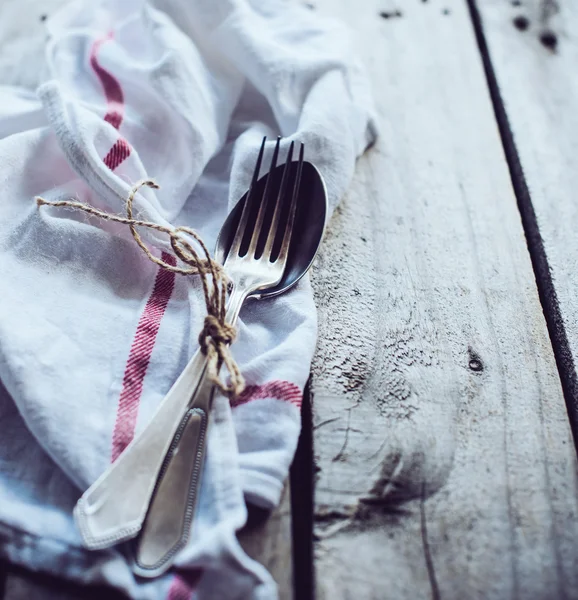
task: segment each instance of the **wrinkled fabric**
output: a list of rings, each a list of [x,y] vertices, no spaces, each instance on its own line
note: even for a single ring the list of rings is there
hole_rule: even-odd
[[[144,177],[154,177],[161,189],[143,189],[134,202],[140,219],[195,228],[211,249],[228,212],[247,189],[262,136],[283,136],[283,150],[293,139],[305,143],[306,159],[315,164],[325,178],[331,209],[335,207],[350,182],[356,157],[374,140],[371,97],[344,27],[292,3],[272,0],[165,0],[153,6],[142,0],[78,0],[48,18],[47,77],[36,92],[0,86],[0,176],[4,198],[0,204],[0,380],[0,556],[16,563],[85,583],[108,583],[135,599],[184,598],[276,598],[275,584],[264,568],[244,554],[234,534],[246,522],[246,500],[269,509],[278,504],[299,435],[301,398],[316,340],[316,314],[308,278],[277,299],[249,302],[242,311],[233,352],[248,383],[247,390],[233,406],[222,396],[215,400],[197,518],[188,544],[177,557],[175,571],[150,582],[134,579],[124,547],[95,552],[84,549],[72,518],[72,508],[79,497],[144,426],[195,350],[204,315],[204,302],[198,281],[161,270],[143,255],[125,227],[62,208],[38,208],[33,198],[78,200],[120,214],[131,186]],[[157,256],[170,256],[168,239],[149,230],[141,232]]]

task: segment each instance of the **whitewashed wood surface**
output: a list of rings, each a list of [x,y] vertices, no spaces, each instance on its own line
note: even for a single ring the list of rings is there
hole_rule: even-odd
[[[359,161],[356,180],[334,220],[313,277],[320,316],[319,346],[313,372],[314,447],[317,475],[315,494],[317,599],[510,598],[578,598],[576,464],[564,402],[507,167],[466,2],[403,2],[330,0],[316,3],[320,12],[338,15],[353,27],[371,74],[380,115],[381,137],[376,147]]]
[[[344,19],[352,26],[371,75],[380,117],[381,139],[359,162],[353,186],[335,215],[313,275],[320,320],[320,337],[312,378],[316,481],[315,498],[315,566],[317,599],[553,599],[578,597],[578,516],[575,457],[562,394],[515,199],[466,0],[310,0],[312,10]],[[552,16],[549,27],[561,27],[557,55],[545,49],[535,28],[539,1],[481,0],[479,4],[494,62],[536,209],[572,348],[578,343],[572,282],[576,253],[571,224],[576,222],[573,203],[574,120],[575,50],[572,23],[577,9],[567,0],[563,16]],[[41,16],[50,13],[63,0],[0,0],[0,82],[34,86],[40,74],[43,39]],[[285,598],[291,598],[290,511],[287,494],[284,506],[271,520],[242,535],[247,548],[274,572]],[[12,576],[6,599],[41,598],[41,589]],[[523,33],[510,22],[527,9],[532,27]]]

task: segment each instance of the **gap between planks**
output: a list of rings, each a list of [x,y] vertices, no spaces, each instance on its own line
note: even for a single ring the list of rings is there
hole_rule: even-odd
[[[575,364],[551,270],[533,203],[505,106],[496,77],[476,0],[467,0],[478,45],[481,54],[489,90],[504,150],[526,237],[527,244],[535,275],[538,292],[543,309],[561,382],[575,445],[578,450],[578,381]]]

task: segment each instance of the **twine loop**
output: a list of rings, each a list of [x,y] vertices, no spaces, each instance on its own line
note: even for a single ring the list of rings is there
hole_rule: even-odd
[[[209,251],[198,233],[186,226],[165,226],[149,221],[135,219],[133,213],[133,204],[136,194],[143,185],[157,190],[160,186],[152,179],[145,179],[133,185],[126,201],[126,217],[103,211],[86,204],[70,200],[48,201],[41,197],[36,197],[37,206],[48,205],[58,207],[65,207],[82,211],[98,218],[128,225],[134,240],[148,258],[160,267],[181,275],[198,275],[201,281],[207,314],[199,338],[200,347],[207,360],[209,378],[225,395],[232,399],[239,395],[245,387],[244,379],[231,353],[230,346],[236,336],[236,328],[225,320],[226,312],[226,299],[229,280],[222,266],[211,258]],[[142,227],[161,232],[169,236],[170,244],[174,254],[185,266],[169,263],[153,254],[144,242],[136,227]],[[229,374],[229,383],[225,383],[218,374],[224,364]]]

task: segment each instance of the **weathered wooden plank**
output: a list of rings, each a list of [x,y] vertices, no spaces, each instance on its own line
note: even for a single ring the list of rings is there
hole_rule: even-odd
[[[0,5],[0,84],[21,85],[33,89],[41,80],[44,61],[45,29],[43,24],[45,19],[68,0],[1,0]],[[239,535],[242,545],[251,556],[266,566],[278,584],[280,600],[289,600],[293,599],[291,528],[291,506],[288,485],[280,507],[270,515],[252,513],[252,519]],[[5,600],[44,599],[72,600],[78,596],[74,591],[65,592],[54,583],[47,585],[45,577],[36,582],[34,574],[24,575],[8,574],[7,579]],[[78,592],[80,597],[89,592]]]
[[[37,600],[81,600],[82,596],[78,595],[71,595],[60,590],[51,589],[45,585],[36,583],[30,579],[15,575],[10,575],[7,581],[5,593],[2,600],[28,600],[32,599]]]
[[[279,592],[279,600],[293,600],[292,534],[291,521],[291,505],[289,484],[287,484],[279,507],[271,514],[250,506],[248,523],[238,534],[240,542],[247,554],[264,565],[277,583]]]
[[[20,571],[16,573],[10,573],[6,583],[5,595],[0,597],[4,600],[99,600],[104,597],[108,600],[127,600],[126,596],[108,588],[100,587],[84,587],[67,582],[29,572]]]
[[[497,103],[503,107],[502,129],[504,136],[511,139],[511,160],[519,164],[516,174],[519,202],[527,223],[529,245],[537,265],[537,276],[556,351],[575,437],[578,433],[578,379],[576,372],[578,345],[578,305],[576,298],[578,248],[575,232],[578,215],[575,192],[578,181],[577,166],[578,133],[576,104],[578,100],[578,86],[574,74],[578,53],[578,5],[573,1],[527,0],[514,6],[506,2],[491,0],[480,3],[474,14],[481,16],[481,35],[486,44],[490,65],[490,78],[495,78]]]
[[[317,1],[317,10],[343,17],[355,28],[376,91],[382,135],[376,147],[359,162],[355,182],[333,220],[313,277],[320,317],[320,338],[312,380],[315,460],[318,472],[315,493],[317,598],[411,599],[578,598],[576,464],[561,388],[535,284],[534,276],[466,2],[409,2],[398,5],[383,2]]]

